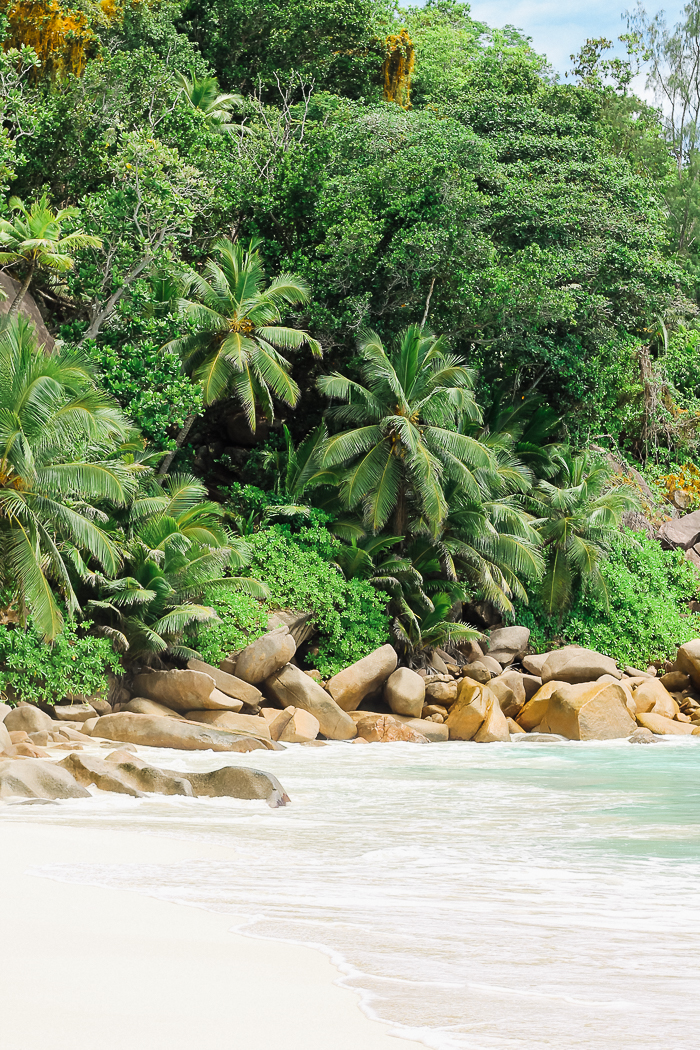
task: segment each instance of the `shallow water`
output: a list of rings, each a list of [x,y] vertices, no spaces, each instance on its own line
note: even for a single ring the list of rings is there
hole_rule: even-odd
[[[263,804],[226,799],[132,798],[105,794],[52,806],[4,808],[0,819],[57,823],[203,838],[236,847],[234,860],[174,866],[54,867],[43,872],[54,878],[118,886],[250,919],[244,932],[323,946],[341,964],[346,984],[362,992],[365,1009],[439,1050],[694,1050],[698,1046],[700,935],[700,741],[677,737],[650,746],[610,743],[539,743],[522,739],[510,744],[473,744],[298,747],[243,756],[139,750],[168,768],[202,770],[225,763],[256,766],[277,774],[293,801],[275,812]]]

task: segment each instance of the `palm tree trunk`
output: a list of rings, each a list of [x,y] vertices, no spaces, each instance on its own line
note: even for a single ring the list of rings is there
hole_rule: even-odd
[[[393,520],[394,535],[400,536],[404,536],[407,522],[405,484],[402,482],[399,486]],[[403,542],[398,547],[403,548]]]
[[[34,263],[31,262],[27,274],[18,291],[8,311],[8,318],[11,319],[17,316],[22,302],[29,288],[34,272]]]
[[[190,414],[186,419],[176,439],[176,448],[166,455],[160,465],[158,471],[159,475],[167,474],[173,460],[177,453],[184,443],[196,418],[196,414]]]

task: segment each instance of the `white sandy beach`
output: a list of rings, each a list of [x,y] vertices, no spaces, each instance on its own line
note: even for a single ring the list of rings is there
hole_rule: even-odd
[[[229,932],[236,917],[169,903],[125,890],[64,883],[30,874],[26,870],[51,864],[172,864],[188,860],[225,859],[230,851],[224,847],[119,831],[86,830],[32,823],[3,822],[0,815],[0,875],[3,905],[0,921],[0,1042],[3,1050],[179,1050],[242,1048],[249,1050],[391,1050],[420,1044],[390,1037],[387,1027],[366,1017],[358,1008],[358,995],[335,984],[339,973],[322,953],[304,947],[247,938]]]

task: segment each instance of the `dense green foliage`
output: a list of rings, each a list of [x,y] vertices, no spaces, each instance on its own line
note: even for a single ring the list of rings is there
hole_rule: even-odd
[[[84,622],[79,631],[74,624],[67,623],[60,637],[50,646],[43,643],[41,636],[32,625],[25,631],[0,625],[0,694],[16,702],[32,702],[41,701],[53,704],[74,696],[90,696],[108,690],[107,671],[118,672],[119,660],[108,639],[93,637],[86,632],[91,623]]]
[[[575,644],[606,653],[625,665],[645,669],[649,662],[674,656],[676,647],[700,634],[700,616],[689,612],[688,604],[698,593],[697,573],[679,551],[663,551],[658,543],[643,536],[625,531],[616,535],[611,545],[609,559],[600,567],[606,590],[586,589],[581,591],[560,625],[550,620],[540,602],[533,601],[528,608],[518,608],[518,621],[532,628],[532,645],[541,653],[558,644]]]
[[[256,532],[249,540],[252,553],[250,571],[267,586],[272,606],[312,612],[319,631],[318,652],[309,656],[310,663],[319,669],[324,676],[330,676],[388,641],[388,618],[385,612],[385,602],[367,581],[355,579],[346,580],[340,570],[332,562],[339,545],[325,529],[303,528],[293,535],[280,525]]]
[[[700,158],[697,86],[686,76],[700,1],[693,0],[673,33],[637,11],[626,58],[608,59],[606,40],[584,42],[570,78],[559,78],[516,29],[489,30],[459,0],[436,0],[404,9],[384,0],[161,0],[87,8],[91,45],[73,65],[23,46],[0,55],[0,257],[20,283],[12,314],[31,295],[60,345],[53,357],[40,354],[24,321],[4,323],[0,344],[0,576],[21,616],[5,633],[27,639],[75,637],[61,610],[109,637],[127,661],[183,660],[196,651],[215,661],[264,628],[269,610],[286,606],[313,612],[320,634],[299,657],[328,675],[391,638],[408,662],[425,662],[434,646],[453,643],[493,616],[531,618],[539,639],[556,631],[638,661],[667,652],[691,622],[677,610],[698,589],[695,572],[645,542],[618,537],[622,514],[635,503],[600,448],[645,465],[663,498],[674,498],[661,469],[689,478],[700,457],[699,279]],[[635,96],[631,86],[643,57],[653,86],[669,88],[689,116],[677,122]],[[415,67],[397,94],[387,90],[393,61],[410,40]]]

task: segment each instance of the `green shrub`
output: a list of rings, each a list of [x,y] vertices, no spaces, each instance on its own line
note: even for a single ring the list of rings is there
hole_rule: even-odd
[[[253,555],[249,573],[269,586],[271,608],[288,607],[312,612],[319,629],[318,654],[308,658],[324,676],[329,676],[366,655],[388,641],[388,617],[386,613],[386,600],[365,580],[345,580],[338,567],[332,563],[339,546],[336,540],[322,526],[303,528],[293,535],[287,526],[274,526],[260,531],[247,538]]]
[[[602,594],[589,591],[579,593],[560,627],[555,619],[550,621],[534,600],[529,607],[518,607],[517,622],[529,627],[532,633],[531,645],[541,652],[560,644],[575,644],[600,651],[614,658],[621,664],[644,668],[652,660],[674,657],[677,646],[700,635],[700,616],[689,612],[687,604],[700,591],[700,577],[680,551],[666,551],[654,540],[627,531],[616,535],[608,560],[601,568],[608,592],[608,605]]]
[[[218,621],[210,621],[199,626],[197,632],[196,647],[205,661],[217,665],[230,653],[243,648],[267,629],[267,612],[260,602],[250,596],[238,593],[226,587],[212,587],[207,590],[205,596],[205,604],[212,606],[220,617]]]
[[[70,694],[92,695],[108,687],[107,670],[119,671],[119,660],[108,639],[92,637],[84,632],[91,624],[86,621],[79,627],[67,621],[61,634],[51,643],[45,643],[31,624],[24,630],[19,627],[0,626],[0,696],[13,702],[25,701],[30,702],[42,701],[52,704],[61,701]]]

